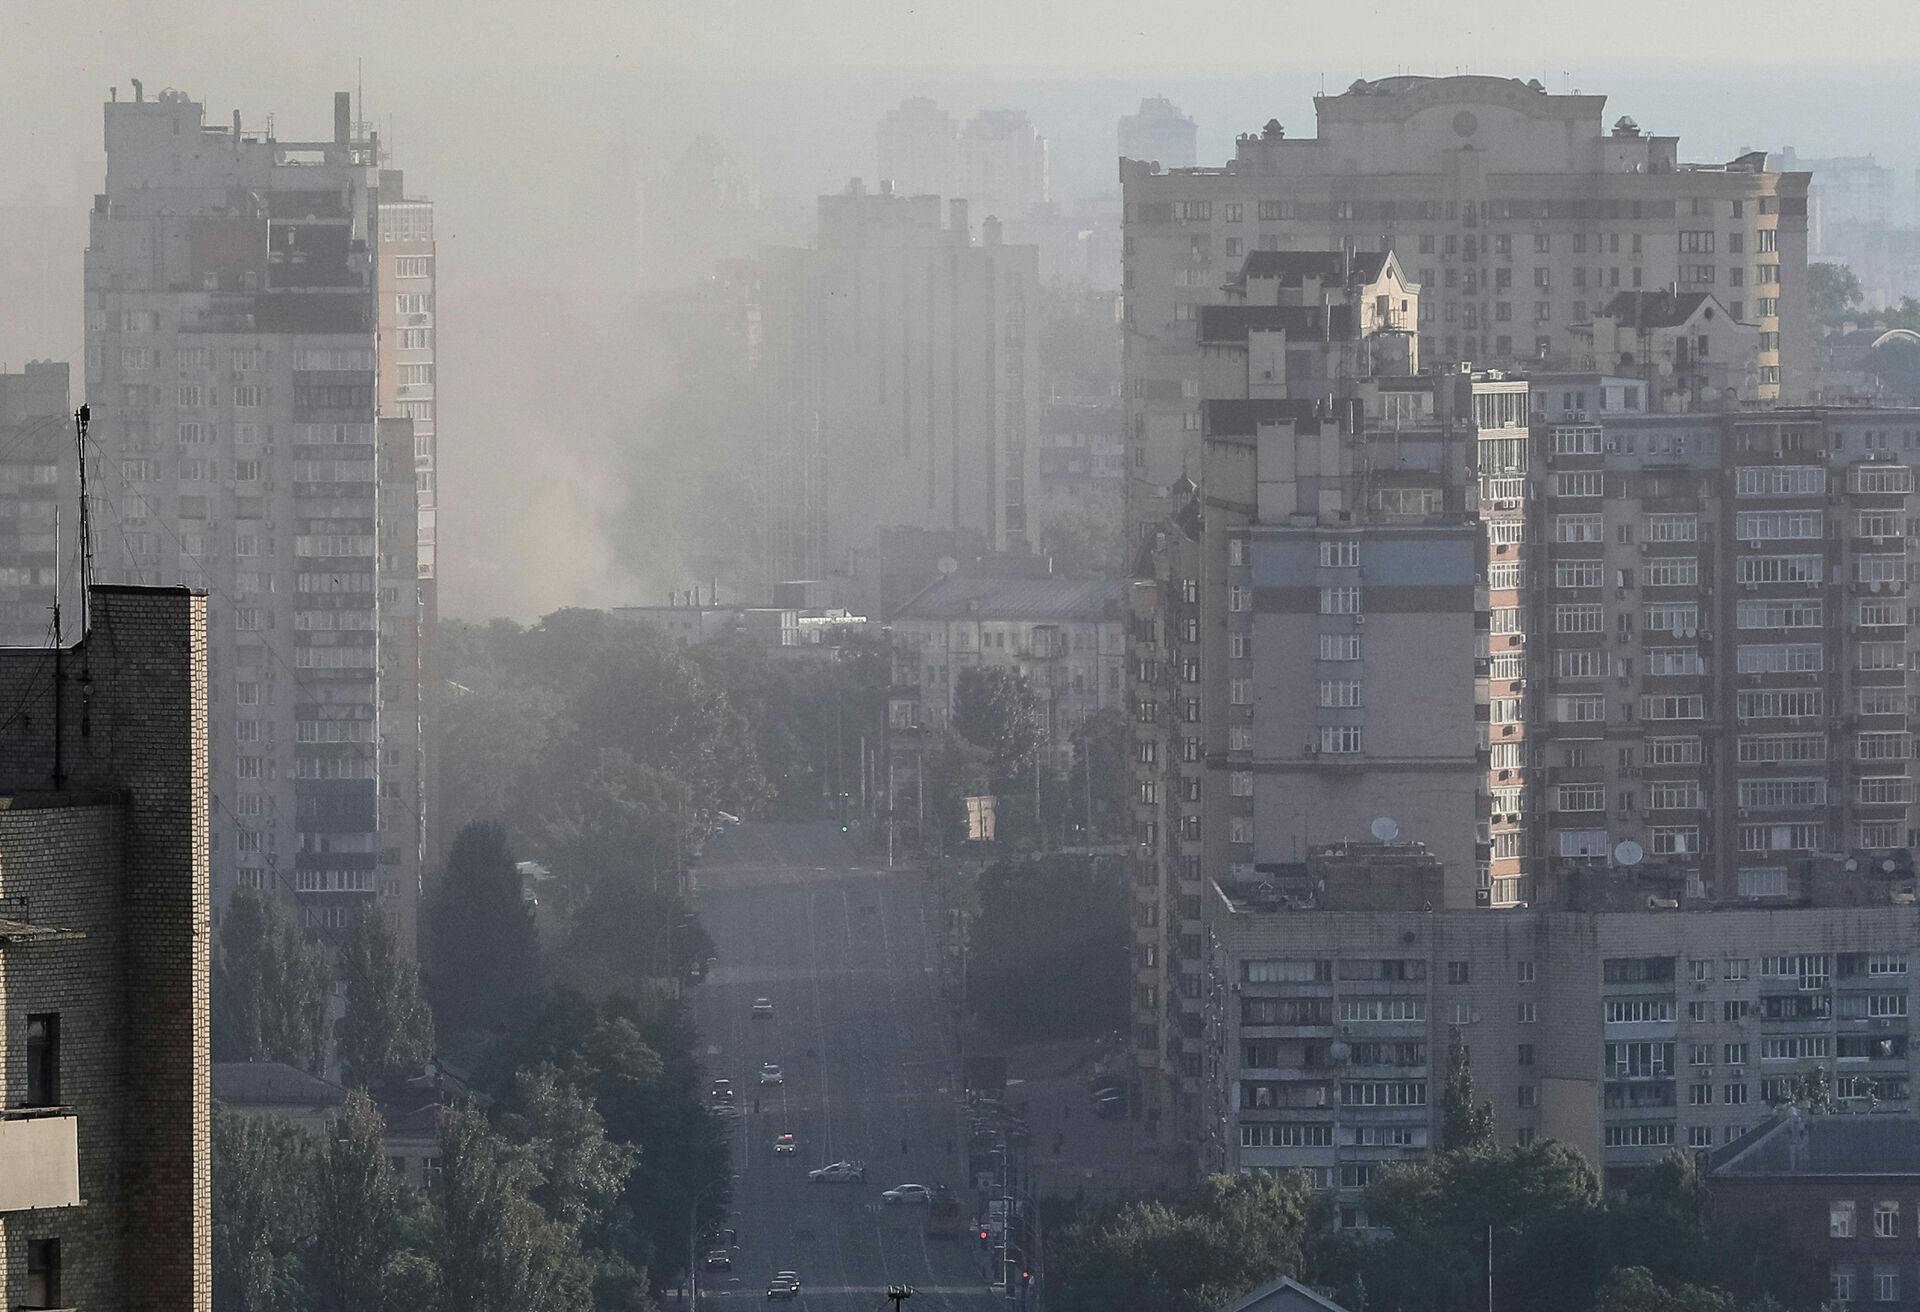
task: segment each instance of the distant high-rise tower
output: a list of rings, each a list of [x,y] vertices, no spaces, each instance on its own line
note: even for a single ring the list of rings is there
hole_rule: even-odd
[[[1141,100],[1139,113],[1121,117],[1118,128],[1118,155],[1124,158],[1156,162],[1166,168],[1189,168],[1195,166],[1197,154],[1197,125],[1164,95]]]
[[[877,129],[879,177],[901,194],[952,197],[958,194],[958,127],[953,117],[929,98],[916,97],[905,100],[881,119]]]
[[[976,218],[996,217],[1005,222],[1018,221],[1051,198],[1051,173],[1048,143],[1020,109],[983,110],[967,123],[959,138],[959,194],[967,200]]]
[[[418,516],[387,517],[382,502],[413,491],[414,471],[378,460],[375,420],[389,397],[380,385],[379,333],[383,297],[399,331],[432,326],[431,252],[410,228],[411,253],[381,258],[383,178],[377,139],[355,127],[350,96],[336,95],[331,138],[296,142],[205,123],[202,105],[175,91],[147,100],[136,85],[134,98],[105,105],[106,189],[95,201],[86,263],[88,389],[99,448],[97,548],[102,579],[149,583],[185,582],[209,591],[213,889],[217,909],[238,885],[291,891],[309,928],[339,931],[388,893],[396,923],[411,924],[417,890],[417,818],[398,836],[381,825],[381,808],[419,815],[418,773],[389,764],[390,707],[418,707],[418,659],[389,659],[387,618],[418,624],[417,565],[399,580],[386,565],[418,554]],[[393,405],[431,404],[431,365],[402,336],[393,358],[424,367],[425,394]]]
[[[69,606],[76,602],[69,571],[63,575],[62,550],[60,527],[65,523],[68,545],[77,542],[77,493],[73,485],[76,464],[69,408],[69,365],[49,360],[29,360],[21,373],[0,373],[0,646],[47,647],[52,641],[52,609],[64,585]]]

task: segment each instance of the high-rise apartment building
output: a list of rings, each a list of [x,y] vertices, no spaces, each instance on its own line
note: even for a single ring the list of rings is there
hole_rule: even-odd
[[[1047,139],[1038,132],[1024,110],[996,109],[979,111],[961,130],[958,140],[958,195],[966,199],[978,219],[996,218],[1005,223],[1017,222],[1052,198],[1051,154]]]
[[[336,96],[332,138],[302,142],[205,123],[202,105],[175,91],[148,100],[136,83],[134,99],[106,105],[107,186],[95,203],[86,261],[87,381],[100,460],[96,538],[101,577],[142,582],[185,580],[210,592],[212,830],[215,907],[238,885],[292,889],[310,928],[340,930],[384,892],[409,900],[419,884],[393,864],[416,839],[419,796],[390,798],[415,819],[403,841],[389,843],[379,821],[383,793],[418,782],[383,772],[383,716],[399,682],[416,685],[400,701],[417,709],[417,661],[382,662],[382,613],[396,607],[417,623],[418,593],[382,565],[384,555],[418,553],[421,525],[381,514],[379,329],[383,296],[408,317],[431,313],[430,253],[380,255],[383,174],[376,139],[355,131],[349,97]],[[428,259],[428,277],[400,276],[402,261]],[[401,337],[395,368],[421,364]],[[417,246],[422,232],[409,226],[395,237]]]
[[[1492,1105],[1496,1141],[1507,1145],[1551,1137],[1576,1149],[1615,1186],[1675,1152],[1730,1144],[1795,1095],[1795,1082],[1825,1071],[1842,1110],[1896,1112],[1910,1108],[1913,1019],[1909,984],[1917,935],[1911,863],[1895,876],[1831,866],[1797,890],[1791,910],[1732,903],[1676,911],[1638,887],[1617,898],[1575,879],[1534,909],[1491,912],[1422,909],[1444,879],[1438,862],[1415,845],[1367,843],[1334,847],[1208,887],[1205,995],[1206,1112],[1192,1126],[1205,1140],[1204,1166],[1215,1171],[1305,1169],[1336,1198],[1342,1226],[1365,1225],[1363,1192],[1381,1167],[1439,1149],[1449,1044],[1457,1038],[1470,1051],[1477,1095]]]
[[[1001,241],[999,224],[985,220],[978,244],[970,239],[966,202],[952,201],[947,224],[937,197],[868,192],[856,182],[843,194],[820,198],[818,237],[811,248],[774,248],[763,252],[761,276],[761,402],[768,452],[755,472],[760,497],[755,516],[765,536],[762,591],[777,580],[828,577],[888,528],[903,526],[981,535],[992,551],[1031,551],[1038,532],[1032,492],[1036,477],[1039,381],[1035,339],[1029,329],[1038,296],[1037,251]]]
[[[73,570],[62,570],[60,529],[64,518],[67,545],[78,543],[75,441],[69,394],[69,366],[63,362],[31,359],[20,373],[0,373],[0,646],[51,646],[54,602],[78,603],[72,588]]]
[[[882,118],[877,128],[878,176],[883,184],[891,183],[895,191],[906,196],[931,195],[950,198],[964,194],[959,191],[959,127],[953,116],[927,97],[912,97],[904,100]]]
[[[0,739],[0,998],[0,1304],[10,1309],[162,1307],[204,1312],[212,1306],[207,654],[207,600],[185,589],[98,587],[89,596],[91,627],[76,641],[77,625],[58,657],[42,644],[0,651],[0,694],[12,709]]]
[[[1803,864],[1827,853],[1879,865],[1912,847],[1917,827],[1911,746],[1909,526],[1915,513],[1913,463],[1920,458],[1920,411],[1855,408],[1648,414],[1638,380],[1544,374],[1531,380],[1534,429],[1521,513],[1499,515],[1522,544],[1493,558],[1511,560],[1515,589],[1495,605],[1492,665],[1495,742],[1514,741],[1513,764],[1531,766],[1526,790],[1506,805],[1520,865],[1535,871],[1630,862],[1669,873],[1673,898],[1786,898]]]
[[[1118,153],[1121,158],[1159,163],[1163,168],[1191,168],[1197,164],[1197,125],[1164,95],[1142,99],[1138,113],[1121,117],[1118,127]]]
[[[1607,367],[1587,362],[1588,341],[1579,331],[1617,292],[1641,289],[1715,293],[1732,316],[1760,332],[1754,382],[1760,399],[1804,397],[1812,364],[1806,303],[1806,174],[1769,172],[1760,152],[1714,166],[1680,163],[1677,138],[1645,135],[1629,118],[1603,128],[1604,96],[1552,95],[1535,83],[1472,76],[1358,81],[1344,94],[1316,97],[1317,135],[1291,138],[1277,122],[1239,139],[1235,157],[1220,168],[1166,169],[1130,159],[1121,163],[1125,208],[1126,355],[1130,380],[1156,378],[1166,357],[1186,354],[1198,310],[1227,299],[1222,289],[1250,251],[1393,250],[1421,289],[1420,359],[1434,365]],[[1130,392],[1133,478],[1150,489],[1178,479],[1193,449],[1194,399]]]

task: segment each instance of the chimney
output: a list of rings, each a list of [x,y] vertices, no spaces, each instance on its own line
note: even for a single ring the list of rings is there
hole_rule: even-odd
[[[237,141],[241,135],[241,114],[239,110],[235,109],[232,115],[232,135]]]
[[[144,103],[144,96],[143,83],[139,78],[131,79],[131,83],[134,90],[134,100],[136,104]]]
[[[352,133],[352,114],[351,93],[346,91],[337,91],[334,96],[334,144],[346,145],[350,142]]]

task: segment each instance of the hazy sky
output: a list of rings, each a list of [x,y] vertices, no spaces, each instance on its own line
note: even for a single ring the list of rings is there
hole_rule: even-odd
[[[332,91],[352,87],[364,63],[364,106],[415,189],[437,200],[441,257],[442,558],[446,601],[454,612],[535,614],[564,603],[624,600],[687,581],[615,567],[595,527],[612,506],[605,461],[648,347],[621,328],[644,297],[633,278],[634,193],[705,131],[722,142],[783,215],[805,217],[814,195],[874,169],[874,121],[904,95],[932,94],[960,118],[992,106],[1024,107],[1053,142],[1058,192],[1068,200],[1113,190],[1113,124],[1145,95],[1167,93],[1200,123],[1202,162],[1226,158],[1234,135],[1277,116],[1295,132],[1311,131],[1313,92],[1398,72],[1472,72],[1540,78],[1550,89],[1601,92],[1650,131],[1680,134],[1683,158],[1722,160],[1741,148],[1793,144],[1808,154],[1876,152],[1886,163],[1920,165],[1912,124],[1920,118],[1920,22],[1901,5],[1850,0],[1613,0],[1609,3],[1418,0],[1366,3],[977,0],[932,4],[837,0],[405,0],[191,0],[0,1],[0,362],[79,355],[79,263],[88,199],[101,182],[100,107],[110,86],[178,87],[205,102],[216,123],[238,109],[251,129],[271,115],[282,140],[328,134]]]

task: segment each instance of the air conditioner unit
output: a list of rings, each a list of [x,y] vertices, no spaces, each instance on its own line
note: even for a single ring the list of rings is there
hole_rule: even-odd
[[[1365,622],[1365,616],[1362,614],[1355,614],[1353,617],[1353,622],[1355,626],[1363,626]]]

